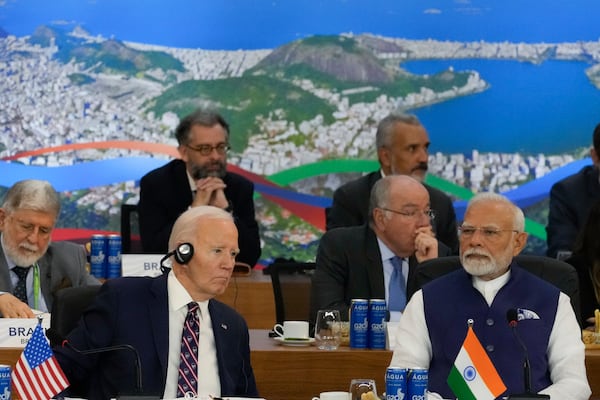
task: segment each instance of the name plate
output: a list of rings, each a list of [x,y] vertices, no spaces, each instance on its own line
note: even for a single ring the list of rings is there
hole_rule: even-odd
[[[164,255],[158,254],[121,254],[122,276],[157,276],[162,274],[160,267],[160,261]]]
[[[38,323],[38,318],[32,318],[28,319],[24,318],[0,318],[0,347],[14,347],[21,348],[25,347]],[[50,314],[44,314],[44,318],[42,320],[42,326],[45,330],[50,328]]]

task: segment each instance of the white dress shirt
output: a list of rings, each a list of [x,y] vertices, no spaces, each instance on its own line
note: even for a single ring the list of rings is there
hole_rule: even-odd
[[[549,340],[547,352],[548,362],[552,384],[539,393],[551,395],[551,400],[587,400],[592,394],[587,380],[585,366],[585,348],[581,338],[581,331],[572,308],[569,297],[561,292],[559,299],[556,316]],[[411,298],[400,321],[396,335],[396,345],[390,366],[402,368],[429,368],[429,364],[432,357],[432,349],[425,317],[422,290],[418,290]],[[510,270],[507,273],[491,281],[484,281],[478,278],[473,278],[473,285],[485,298],[489,306],[500,289],[510,279]]]
[[[169,349],[166,384],[163,399],[176,399],[178,380],[181,345],[183,326],[188,310],[187,304],[192,301],[191,297],[174,275],[173,271],[169,271],[168,280],[169,324]],[[220,382],[215,343],[210,314],[208,310],[208,301],[198,302],[200,324],[198,366],[198,398],[211,396],[220,397]]]

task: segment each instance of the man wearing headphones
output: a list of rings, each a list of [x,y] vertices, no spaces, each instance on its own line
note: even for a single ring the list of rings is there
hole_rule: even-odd
[[[141,394],[163,398],[230,397],[254,397],[258,395],[254,376],[250,361],[249,336],[246,322],[237,312],[213,298],[224,292],[228,285],[239,250],[238,233],[231,214],[214,206],[198,206],[185,211],[176,221],[169,239],[169,252],[163,259],[165,265],[170,262],[171,268],[164,266],[162,275],[154,278],[134,277],[111,279],[104,284],[93,304],[83,315],[79,325],[67,336],[70,346],[80,351],[119,345],[131,345],[138,351],[141,359],[142,386]],[[104,353],[102,357],[94,358],[65,347],[55,348],[56,356],[70,383],[89,388],[87,393],[64,393],[70,396],[76,395],[91,399],[103,399],[134,391],[135,371],[131,354],[119,351]]]

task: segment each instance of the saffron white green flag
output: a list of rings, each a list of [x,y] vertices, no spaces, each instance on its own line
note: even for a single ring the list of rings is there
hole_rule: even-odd
[[[458,354],[453,367],[450,372],[447,382],[454,394],[458,400],[492,400],[496,398],[506,390],[506,387],[487,354],[470,325],[466,337],[461,349]]]

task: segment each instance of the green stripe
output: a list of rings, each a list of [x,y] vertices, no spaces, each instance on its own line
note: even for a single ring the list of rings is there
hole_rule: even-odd
[[[307,164],[282,171],[269,176],[268,179],[275,183],[285,186],[300,180],[315,176],[336,173],[359,172],[371,172],[379,169],[379,165],[377,161],[373,160],[360,160],[337,159],[333,160],[326,160]]]
[[[347,159],[335,159],[331,160],[325,160],[296,167],[276,173],[267,177],[272,182],[282,186],[286,186],[298,181],[308,178],[320,175],[336,173],[359,172],[371,172],[379,169],[379,163],[375,160]],[[426,183],[460,200],[468,200],[475,195],[471,190],[436,176],[428,174],[425,180]],[[532,220],[526,218],[525,223],[525,231],[534,236],[546,241],[546,235],[545,226]]]
[[[458,400],[477,400],[464,379],[462,375],[455,366],[453,366],[448,377],[447,382],[454,394]]]

